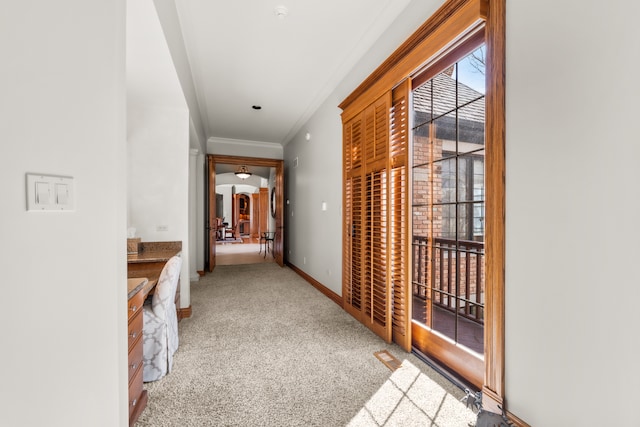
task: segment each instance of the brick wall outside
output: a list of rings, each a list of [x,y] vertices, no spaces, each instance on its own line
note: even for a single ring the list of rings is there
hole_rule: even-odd
[[[442,187],[442,162],[437,162],[443,157],[443,140],[437,139],[430,145],[429,136],[414,134],[413,141],[413,180],[412,184],[413,208],[412,216],[414,237],[423,237],[425,246],[416,246],[414,239],[413,262],[413,294],[451,308],[456,308],[455,298],[451,298],[436,290],[456,295],[456,274],[459,270],[459,289],[457,295],[463,298],[475,298],[479,287],[481,295],[484,291],[484,266],[483,255],[465,252],[463,246],[461,251],[455,250],[455,240],[448,243],[436,241],[436,246],[445,246],[445,249],[433,249],[434,238],[449,237],[443,229],[443,214],[444,206],[431,206],[432,203],[442,202],[444,194]],[[468,314],[473,313],[475,309],[472,305],[462,310]],[[426,310],[426,306],[414,307],[414,311]],[[427,312],[417,313],[419,317],[426,317]],[[482,312],[477,312],[478,317],[482,320]],[[473,250],[478,250],[477,245],[473,245]],[[461,307],[465,306],[465,302],[460,302]]]

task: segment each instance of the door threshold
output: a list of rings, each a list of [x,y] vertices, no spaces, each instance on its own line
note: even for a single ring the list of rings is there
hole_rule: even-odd
[[[436,360],[426,355],[415,347],[412,347],[412,353],[419,359],[437,372],[462,391],[469,390],[473,392],[479,391],[479,389]]]

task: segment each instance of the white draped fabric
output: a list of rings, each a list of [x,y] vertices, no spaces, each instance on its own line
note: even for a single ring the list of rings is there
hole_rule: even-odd
[[[179,345],[177,311],[175,303],[175,297],[181,270],[182,260],[179,256],[175,256],[167,261],[160,275],[152,300],[151,304],[145,304],[143,308],[143,351],[144,355],[143,366],[143,382],[156,381],[170,372],[172,367],[173,356]]]

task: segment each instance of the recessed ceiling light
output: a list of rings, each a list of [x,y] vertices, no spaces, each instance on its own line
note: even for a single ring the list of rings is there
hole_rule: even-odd
[[[251,107],[255,110],[259,110],[263,108],[259,105],[254,105]]]
[[[280,19],[284,19],[288,14],[288,10],[285,6],[279,5],[281,6],[277,6],[274,10],[275,15]]]

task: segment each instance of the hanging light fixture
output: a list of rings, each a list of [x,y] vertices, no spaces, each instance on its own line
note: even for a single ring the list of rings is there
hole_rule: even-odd
[[[236,176],[241,179],[244,180],[250,177],[252,174],[248,169],[247,167],[243,165],[244,166],[240,166],[238,170],[235,173]]]

